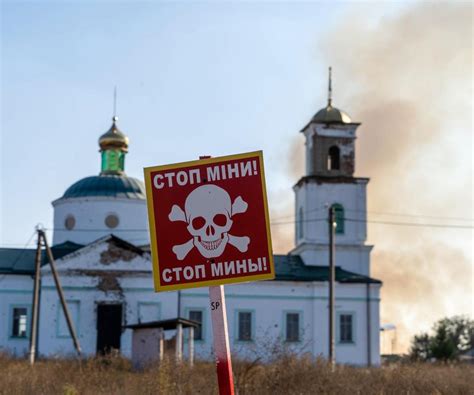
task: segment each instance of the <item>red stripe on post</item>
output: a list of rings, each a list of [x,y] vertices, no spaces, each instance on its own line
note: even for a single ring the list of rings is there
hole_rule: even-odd
[[[226,308],[224,290],[224,285],[209,287],[209,292],[211,315],[213,331],[214,352],[215,354],[218,380],[219,392],[220,395],[234,395],[234,388],[232,366],[230,355],[230,350],[228,332]]]

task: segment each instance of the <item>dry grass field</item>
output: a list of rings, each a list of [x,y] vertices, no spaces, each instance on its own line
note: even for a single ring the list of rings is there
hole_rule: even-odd
[[[359,368],[339,366],[332,373],[329,366],[323,361],[314,362],[309,359],[289,356],[284,356],[269,364],[234,362],[236,393],[240,395],[251,394],[390,394],[474,394],[474,366],[454,364],[448,365],[426,364],[395,364],[379,368]],[[151,366],[143,372],[134,372],[129,361],[118,357],[95,358],[81,361],[71,360],[44,360],[31,367],[26,360],[13,359],[5,356],[0,356],[0,394],[62,394],[66,395],[87,394],[217,394],[215,368],[212,363],[199,362],[191,369],[185,365],[179,367],[170,362],[165,362],[160,366]]]

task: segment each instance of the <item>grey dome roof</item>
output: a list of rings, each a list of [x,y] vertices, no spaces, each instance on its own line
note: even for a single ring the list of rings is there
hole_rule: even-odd
[[[87,177],[76,182],[67,189],[62,197],[63,198],[96,197],[108,197],[132,199],[146,199],[145,187],[143,182],[135,178],[122,175],[100,175]]]

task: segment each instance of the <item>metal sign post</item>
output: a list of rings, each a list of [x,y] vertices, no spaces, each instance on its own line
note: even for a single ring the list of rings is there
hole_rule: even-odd
[[[223,284],[274,279],[274,270],[262,151],[258,151],[217,158],[203,157],[195,161],[144,168],[149,218],[155,292],[177,290],[208,286],[219,391],[220,395],[234,395],[234,389],[224,291]]]
[[[226,306],[225,302],[224,285],[214,286],[209,287],[209,295],[213,333],[213,340],[217,371],[219,391],[219,395],[234,395],[234,390],[233,377],[228,332]]]
[[[216,365],[219,391],[220,395],[234,395],[233,375],[231,358],[228,331],[224,286],[219,286],[213,286],[209,287],[209,298],[211,314],[211,318],[213,331],[213,341]],[[211,158],[209,156],[200,156],[199,160]]]

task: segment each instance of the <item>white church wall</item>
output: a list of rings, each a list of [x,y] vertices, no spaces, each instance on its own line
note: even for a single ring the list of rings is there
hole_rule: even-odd
[[[29,352],[29,345],[31,318],[33,290],[33,280],[31,276],[21,275],[0,275],[0,351],[4,351],[19,357],[24,356]],[[13,312],[14,308],[25,308],[27,313],[26,322],[26,332],[24,337],[20,336],[15,336],[13,332]]]
[[[81,198],[59,199],[53,202],[54,210],[54,223],[53,244],[59,244],[69,240],[79,244],[88,244],[108,234],[114,234],[123,239],[130,242],[135,245],[142,245],[149,244],[149,238],[146,201],[138,199],[123,199],[107,197],[89,197]],[[105,218],[111,214],[115,214],[119,219],[119,225],[115,228],[110,228],[105,225]],[[65,229],[65,220],[71,214],[75,219],[75,225],[73,229],[69,230]]]
[[[298,222],[300,219],[298,215],[301,206],[303,209],[303,234],[299,241],[301,243],[328,243],[329,238],[328,233],[328,210],[331,205],[337,203],[343,205],[345,218],[343,234],[336,234],[336,243],[341,244],[359,244],[364,243],[367,237],[366,214],[366,191],[367,181],[359,181],[356,183],[323,183],[319,184],[315,181],[309,181],[300,186],[295,186],[296,198],[296,204],[297,210],[295,214]]]
[[[226,287],[226,299],[230,342],[233,355],[245,358],[269,357],[269,351],[273,348],[283,350],[290,350],[298,354],[310,353],[314,356],[328,357],[328,285],[322,283],[278,282],[261,282],[254,284],[238,284]],[[361,365],[367,364],[367,304],[365,284],[336,284],[336,318],[342,313],[354,314],[354,343],[346,343],[336,342],[337,362]],[[371,312],[371,346],[372,364],[378,364],[379,320],[378,314],[379,298],[379,285],[373,285],[370,298]],[[206,312],[208,308],[208,295],[206,290],[187,290],[182,293],[184,311],[191,309],[201,309]],[[203,341],[196,342],[196,356],[202,358],[208,358],[212,350],[212,333],[210,315],[204,314],[204,324],[203,329],[205,333]],[[296,342],[285,342],[285,315],[289,312],[300,314],[300,323],[301,339]],[[238,341],[238,311],[252,312],[253,341]],[[336,336],[338,333],[339,324],[336,320]]]
[[[328,290],[327,283],[266,281],[255,283],[236,284],[226,286],[227,313],[232,354],[251,359],[269,355],[272,345],[281,350],[291,350],[298,354],[309,352],[315,356],[327,356],[328,344]],[[106,292],[98,290],[98,277],[61,274],[61,281],[65,295],[84,355],[95,355],[97,342],[97,306],[102,303],[123,303],[123,325],[177,317],[177,292],[153,293],[151,273],[136,275],[130,273],[119,280],[120,292],[114,291]],[[39,353],[44,356],[74,356],[75,352],[72,340],[69,335],[52,276],[46,270],[42,279],[41,308],[39,334]],[[367,325],[366,284],[336,284],[336,316],[342,312],[354,313],[354,344],[336,344],[337,362],[363,365],[367,363],[366,331]],[[200,309],[203,313],[203,340],[195,343],[196,357],[208,360],[212,354],[212,325],[210,319],[207,287],[181,291],[181,306],[182,316],[189,317],[189,310]],[[371,285],[371,338],[372,364],[378,364],[379,318],[379,285]],[[298,313],[301,337],[297,342],[285,342],[285,313]],[[238,311],[252,312],[252,341],[238,341]],[[7,340],[3,337],[0,344],[19,355],[28,351],[28,340]],[[13,303],[31,304],[32,291],[23,293],[11,292],[11,296],[4,290],[15,290],[10,284],[0,292],[4,296],[11,297]],[[121,353],[127,357],[131,356],[131,330],[124,328],[121,338]],[[31,278],[27,284],[20,277],[17,287],[32,287]],[[0,314],[4,317],[6,303],[2,303]],[[174,331],[169,331],[166,338],[174,337]],[[144,308],[140,317],[140,307]]]
[[[178,292],[154,293],[150,257],[148,253],[141,254],[111,238],[104,238],[56,261],[63,289],[84,355],[95,355],[97,346],[97,309],[100,304],[111,303],[120,303],[123,307],[122,325],[165,319],[176,318],[178,309]],[[328,283],[297,281],[263,281],[226,286],[228,322],[231,346],[234,355],[251,359],[268,356],[272,346],[284,350],[291,350],[299,354],[308,352],[315,356],[327,356],[328,344]],[[50,356],[59,355],[64,356],[75,355],[75,349],[69,335],[49,265],[42,268],[42,284],[39,338],[39,354]],[[354,344],[337,344],[337,362],[363,365],[367,363],[367,347],[366,343],[367,323],[366,284],[338,284],[336,286],[336,314],[347,313],[353,314]],[[196,342],[195,349],[197,358],[208,359],[212,356],[212,328],[210,318],[208,292],[207,287],[181,291],[181,316],[189,317],[189,311],[197,309],[203,313],[203,340]],[[379,285],[372,285],[371,306],[371,341],[372,363],[377,364],[378,342],[378,323]],[[10,286],[2,288],[12,291],[29,289],[24,298],[25,303],[31,303],[32,279],[28,277],[7,276]],[[239,312],[250,313],[252,338],[246,342],[238,339]],[[300,338],[293,342],[286,342],[286,314],[298,317]],[[127,357],[131,356],[131,330],[123,328],[121,336],[121,353]],[[20,340],[25,346],[20,349],[9,341],[2,340],[4,344],[18,353],[27,351],[28,341]],[[174,337],[174,331],[169,331],[166,338]],[[20,300],[17,296],[18,292],[13,292],[17,304]],[[1,303],[3,315],[6,303]]]
[[[370,253],[373,246],[367,246],[361,245],[357,246],[339,245],[336,243],[335,261],[337,266],[349,271],[368,276],[370,272]],[[292,253],[300,255],[307,266],[329,266],[329,256],[328,245],[314,244],[305,244],[297,247]]]
[[[85,276],[61,276],[61,280],[63,289],[84,355],[95,355],[97,343],[97,306],[101,304],[122,304],[123,312],[122,325],[139,323],[139,321],[146,322],[169,318],[175,318],[177,313],[177,306],[176,293],[155,294],[151,286],[151,272],[149,277],[135,277],[123,279],[118,279],[121,290],[105,292],[98,288],[97,278]],[[73,355],[75,351],[72,340],[68,332],[64,316],[53,280],[51,276],[45,276],[42,297],[40,331],[40,352],[44,355]],[[127,357],[131,357],[131,330],[123,328],[121,339],[121,353]]]

